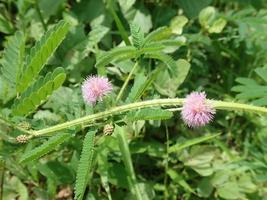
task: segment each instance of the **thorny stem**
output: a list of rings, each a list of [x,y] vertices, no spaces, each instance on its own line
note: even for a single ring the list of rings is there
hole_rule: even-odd
[[[116,98],[116,105],[118,102],[121,98],[123,94],[123,93],[127,86],[135,70],[138,65],[138,62],[136,62],[133,67],[125,81],[122,87],[119,92],[118,96]]]
[[[94,114],[73,120],[50,127],[43,129],[35,131],[35,130],[28,131],[21,128],[13,125],[9,123],[4,123],[13,127],[23,132],[30,134],[29,138],[36,137],[63,130],[74,126],[83,124],[87,125],[91,124],[97,120],[106,118],[107,117],[123,113],[134,110],[150,107],[159,107],[170,106],[174,107],[183,105],[184,99],[180,98],[174,98],[172,99],[158,99],[150,100],[139,102],[118,106],[105,111]],[[210,100],[209,101],[215,109],[224,110],[236,110],[243,111],[252,112],[260,114],[267,114],[267,108],[244,104],[238,103],[220,101]]]

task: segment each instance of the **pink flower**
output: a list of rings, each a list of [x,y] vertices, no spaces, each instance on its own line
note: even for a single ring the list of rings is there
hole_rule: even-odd
[[[103,101],[102,100],[102,98],[106,95],[111,92],[112,88],[112,86],[110,82],[109,83],[108,78],[97,76],[90,76],[83,82],[82,87],[82,93],[84,101],[90,104],[95,104],[97,100]]]
[[[213,119],[215,112],[215,110],[206,98],[206,96],[205,92],[192,92],[192,93],[186,96],[182,109],[181,114],[181,116],[184,122],[190,127],[198,127],[203,126],[207,124]]]

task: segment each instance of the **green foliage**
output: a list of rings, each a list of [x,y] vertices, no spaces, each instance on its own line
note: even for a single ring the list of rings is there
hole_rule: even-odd
[[[135,199],[140,200],[144,197],[141,192],[137,182],[136,177],[134,170],[130,152],[124,129],[123,127],[116,126],[114,132],[114,133],[118,140],[118,144],[122,155],[122,159],[124,163],[128,177],[129,186],[132,194],[135,198]]]
[[[66,75],[64,71],[64,69],[59,67],[54,70],[52,74],[52,72],[47,73],[45,77],[41,77],[31,86],[23,93],[22,94],[20,98],[15,100],[12,111],[14,115],[27,115],[37,109],[38,106],[42,103],[57,89],[62,85],[66,77]]]
[[[137,48],[138,49],[139,49],[143,46],[144,38],[144,34],[141,30],[139,26],[135,24],[131,24],[130,26],[132,39],[133,41],[133,46]]]
[[[136,111],[129,112],[126,117],[126,119],[131,121],[142,120],[163,120],[171,118],[173,116],[172,112],[171,112],[167,110],[157,109],[149,108],[145,108],[147,109],[143,109]]]
[[[20,160],[20,163],[26,163],[37,159],[41,157],[54,150],[57,146],[61,144],[70,138],[72,136],[68,133],[60,133],[50,138],[45,142],[41,145],[29,151],[25,152],[25,153]]]
[[[169,150],[170,153],[175,152],[181,151],[183,149],[191,146],[194,145],[207,141],[219,136],[222,133],[217,133],[219,134],[207,135],[197,138],[192,139],[182,143],[183,144],[176,144],[170,147]]]
[[[112,61],[116,60],[117,59],[124,60],[129,58],[133,58],[136,57],[136,49],[134,47],[130,46],[125,46],[127,47],[121,47],[115,48],[112,50],[108,52],[104,53],[104,55],[99,58],[96,64],[96,67],[99,68],[103,67],[108,64]]]
[[[83,147],[80,158],[77,170],[77,176],[75,186],[75,199],[80,200],[82,200],[84,196],[84,193],[88,183],[90,176],[91,172],[92,173],[94,150],[94,144],[96,131],[89,131],[86,135],[84,140],[83,143]]]
[[[22,69],[24,60],[24,59],[25,38],[23,33],[18,31],[14,35],[9,38],[6,46],[4,52],[3,58],[1,59],[1,63],[2,67],[1,70],[2,74],[5,79],[10,85],[12,87],[16,87],[18,84],[19,79],[18,79]]]
[[[147,1],[125,0],[80,0],[75,1],[57,0],[41,0],[37,2],[30,0],[9,0],[0,2],[0,58],[1,62],[0,79],[0,159],[6,166],[0,166],[0,185],[4,186],[0,194],[0,199],[64,199],[73,199],[123,199],[187,199],[243,199],[261,200],[265,198],[266,190],[267,121],[265,116],[239,112],[217,111],[212,123],[202,128],[188,128],[183,122],[180,116],[180,107],[150,107],[100,117],[98,113],[127,107],[127,104],[140,105],[143,101],[167,98],[183,98],[192,91],[205,91],[208,98],[266,106],[267,56],[267,3],[263,0],[153,0]],[[107,76],[113,87],[112,92],[94,105],[85,104],[81,92],[81,84],[86,76],[98,75]],[[68,129],[68,133],[62,134],[55,132],[56,136],[46,139],[39,136],[46,130],[51,130],[51,126]],[[15,139],[20,134],[33,134],[40,135],[32,137],[27,144],[19,144]],[[127,79],[127,83],[118,101],[117,96]],[[83,123],[92,116],[96,116],[97,120]],[[41,159],[38,158],[54,149],[56,150]],[[64,148],[56,148],[64,141]],[[107,126],[110,134],[105,136]],[[95,127],[99,130],[96,136]]]
[[[35,45],[31,50],[29,55],[26,58],[25,68],[22,71],[22,73],[19,79],[17,90],[20,93],[26,90],[26,89],[33,81],[38,75],[41,70],[48,61],[49,59],[63,40],[68,32],[69,26],[66,22],[62,21],[60,21],[60,22],[48,31]]]
[[[267,85],[266,87],[267,79],[267,70],[263,68],[259,68],[255,69],[256,74],[260,77],[265,84],[266,85],[261,85],[257,83],[258,82],[253,79],[249,78],[237,78],[236,81],[237,82],[242,85],[233,86],[232,91],[238,92],[239,93],[236,97],[241,100],[252,100],[251,102],[256,105],[266,106],[267,104],[267,94],[266,96],[267,90]]]

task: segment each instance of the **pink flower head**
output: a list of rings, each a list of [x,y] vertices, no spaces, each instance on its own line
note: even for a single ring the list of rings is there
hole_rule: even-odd
[[[102,100],[102,98],[110,92],[111,92],[112,88],[112,86],[110,82],[109,83],[108,78],[97,76],[90,76],[83,82],[82,87],[82,93],[84,101],[90,104],[95,104],[97,100],[103,101]]]
[[[193,92],[186,96],[182,109],[181,114],[182,120],[190,127],[198,127],[203,126],[210,122],[213,118],[215,113],[215,110],[206,98],[206,96],[205,92]]]

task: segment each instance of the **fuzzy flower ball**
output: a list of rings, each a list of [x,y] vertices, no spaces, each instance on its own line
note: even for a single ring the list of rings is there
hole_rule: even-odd
[[[106,95],[111,92],[112,88],[112,84],[109,82],[108,78],[99,76],[90,76],[83,82],[82,87],[82,92],[83,98],[86,103],[94,105],[97,101],[97,100],[102,101],[102,98]]]
[[[192,93],[186,96],[182,109],[181,114],[181,116],[184,122],[190,127],[199,127],[203,126],[207,124],[213,119],[215,112],[215,110],[206,98],[206,96],[205,92],[192,92]]]

